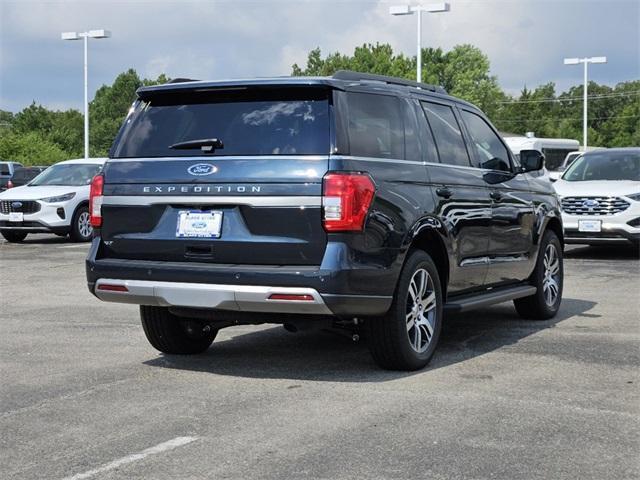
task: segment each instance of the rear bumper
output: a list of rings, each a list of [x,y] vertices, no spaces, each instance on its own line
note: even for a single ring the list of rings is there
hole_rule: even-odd
[[[185,283],[133,280],[99,279],[94,286],[94,294],[103,301],[170,307],[183,307],[269,313],[332,314],[319,293],[313,288],[291,288],[266,286],[232,285]],[[279,300],[270,298],[272,294],[306,296],[306,300]]]
[[[192,262],[164,262],[141,260],[109,259],[95,259],[100,246],[100,239],[95,237],[86,262],[88,289],[95,295],[104,301],[148,305],[219,309],[232,311],[332,315],[340,317],[378,316],[387,312],[392,302],[392,293],[395,288],[394,271],[377,266],[342,263],[335,259],[343,259],[349,256],[333,256],[333,261],[326,261],[320,266],[279,266],[220,264]],[[271,300],[267,297],[274,293],[310,294],[314,301]],[[128,292],[103,291],[97,287],[103,283],[126,286]]]

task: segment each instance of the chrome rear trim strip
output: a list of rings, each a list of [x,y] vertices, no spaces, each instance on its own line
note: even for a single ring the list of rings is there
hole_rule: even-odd
[[[160,204],[191,204],[214,205],[246,205],[260,207],[321,207],[321,196],[216,196],[212,195],[206,196],[186,196],[158,195],[156,196],[105,196],[103,200],[103,205],[141,206]]]

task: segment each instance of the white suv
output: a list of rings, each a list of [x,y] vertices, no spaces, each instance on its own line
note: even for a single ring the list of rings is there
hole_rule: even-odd
[[[553,185],[561,200],[565,239],[566,243],[594,244],[631,242],[637,245],[640,241],[640,148],[616,148],[587,152],[574,161],[558,181]]]
[[[91,180],[102,168],[106,160],[105,157],[64,161],[53,165],[40,174],[27,185],[10,189],[0,193],[0,233],[8,242],[21,242],[30,233],[54,233],[60,235],[70,235],[74,241],[90,241],[92,234],[88,205]]]

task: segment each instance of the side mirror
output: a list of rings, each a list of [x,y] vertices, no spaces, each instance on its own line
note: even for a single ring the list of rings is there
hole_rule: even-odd
[[[520,163],[522,168],[521,172],[528,172],[541,170],[543,168],[545,156],[542,153],[536,150],[521,150],[520,153]]]

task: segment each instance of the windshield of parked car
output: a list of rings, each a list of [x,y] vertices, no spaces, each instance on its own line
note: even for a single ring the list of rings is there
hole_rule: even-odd
[[[609,180],[616,181],[627,180],[640,181],[640,150],[610,152],[604,151],[595,153],[584,154],[573,162],[562,177],[563,180],[571,182],[580,181],[586,181]]]
[[[48,168],[30,182],[28,186],[78,186],[89,185],[92,179],[101,169],[101,165],[97,164],[59,164]]]
[[[289,155],[328,154],[330,149],[329,118],[329,90],[319,88],[262,88],[237,88],[231,89],[154,94],[138,102],[126,120],[112,151],[112,156],[116,158],[149,157],[173,157],[202,155],[201,144],[202,139],[217,139],[221,143],[206,154],[211,156],[232,155]],[[169,148],[178,144],[199,140],[189,148]]]

